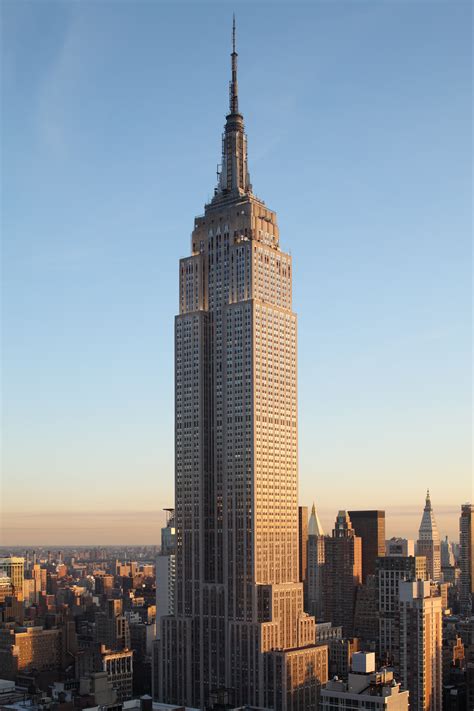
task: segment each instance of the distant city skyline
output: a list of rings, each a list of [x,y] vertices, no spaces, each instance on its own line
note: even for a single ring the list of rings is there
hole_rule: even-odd
[[[173,505],[173,317],[177,310],[176,261],[185,251],[196,211],[208,196],[220,150],[218,138],[227,101],[225,90],[230,2],[212,6],[212,27],[201,6],[181,8],[170,4],[104,5],[3,3],[2,70],[4,159],[3,416],[2,517],[0,545],[150,543],[159,540],[162,507]],[[457,541],[461,504],[472,500],[470,365],[471,66],[470,5],[439,3],[430,6],[429,23],[425,3],[367,3],[360,7],[342,3],[299,6],[299,13],[284,5],[238,6],[241,104],[246,117],[253,187],[279,215],[282,245],[292,250],[295,266],[295,308],[299,316],[298,345],[300,504],[310,507],[314,499],[325,531],[330,533],[338,509],[386,509],[387,534],[416,538],[428,486],[440,534]]]

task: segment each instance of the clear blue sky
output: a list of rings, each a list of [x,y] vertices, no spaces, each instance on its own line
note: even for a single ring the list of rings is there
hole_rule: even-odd
[[[254,190],[278,213],[282,243],[294,258],[294,306],[299,315],[300,503],[316,501],[329,528],[338,508],[387,507],[389,533],[415,535],[428,485],[441,532],[455,536],[459,504],[471,498],[471,383],[470,379],[472,151],[471,3],[465,2],[362,1],[309,3],[35,2],[2,0],[3,363],[4,388],[3,467],[4,542],[152,542],[158,538],[159,508],[173,504],[173,318],[177,308],[178,258],[188,254],[193,219],[213,191],[227,101],[232,10],[237,14],[240,100],[249,139],[249,162]]]

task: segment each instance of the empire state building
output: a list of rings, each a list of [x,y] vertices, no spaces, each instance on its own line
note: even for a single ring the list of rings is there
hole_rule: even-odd
[[[280,249],[276,214],[252,192],[247,161],[247,140],[238,100],[237,63],[234,23],[231,60],[230,105],[222,140],[222,162],[217,188],[203,215],[195,218],[191,241],[191,256],[179,260],[179,313],[175,322],[175,476],[176,582],[174,615],[162,618],[159,663],[159,700],[205,709],[224,689],[232,706],[248,705],[287,710],[316,710],[320,684],[327,680],[327,647],[315,647],[315,619],[305,613],[298,567],[297,358],[297,320],[292,308],[292,257]]]

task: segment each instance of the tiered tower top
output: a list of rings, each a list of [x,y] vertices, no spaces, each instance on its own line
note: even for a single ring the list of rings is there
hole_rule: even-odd
[[[419,529],[419,540],[434,541],[439,541],[440,539],[438,530],[430,498],[430,492],[427,490],[425,505]]]
[[[212,204],[219,203],[230,197],[236,197],[253,193],[248,170],[247,141],[245,133],[243,115],[239,112],[237,66],[236,35],[235,17],[234,15],[232,33],[231,78],[229,85],[229,112],[226,118],[226,122],[222,139],[222,162],[218,169],[218,182]]]

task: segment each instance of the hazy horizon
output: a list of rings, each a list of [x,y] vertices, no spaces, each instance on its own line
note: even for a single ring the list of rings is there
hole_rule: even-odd
[[[42,520],[46,513],[31,513],[22,517],[22,522],[17,528],[12,520],[16,514],[7,514],[4,523],[3,538],[0,542],[1,547],[63,546],[116,545],[160,545],[160,529],[165,523],[165,514],[158,510],[138,510],[136,511],[113,511],[95,512],[71,511],[60,514],[51,511],[47,513],[48,517],[55,515],[56,534],[54,539],[41,539]],[[398,536],[416,540],[423,509],[423,504],[418,509],[414,506],[391,508],[386,509],[386,538]],[[451,506],[441,505],[437,506],[433,503],[434,512],[441,538],[447,535],[451,541],[457,542],[459,537],[458,529],[461,504],[458,510]],[[325,508],[318,508],[318,512],[325,534],[330,534],[338,511]],[[310,510],[312,502],[301,503]]]

